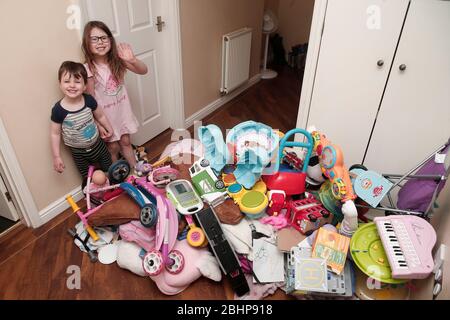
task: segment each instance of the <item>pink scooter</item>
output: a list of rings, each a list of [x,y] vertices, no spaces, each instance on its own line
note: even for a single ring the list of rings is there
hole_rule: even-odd
[[[175,208],[171,202],[165,196],[164,189],[159,189],[149,182],[147,177],[142,177],[133,181],[139,190],[149,199],[155,199],[159,215],[158,221],[156,226],[155,249],[150,251],[144,256],[143,263],[143,267],[147,274],[154,276],[158,275],[165,267],[168,272],[173,274],[177,274],[183,270],[184,266],[184,257],[182,253],[177,250],[172,250],[175,244],[178,231],[178,216]]]

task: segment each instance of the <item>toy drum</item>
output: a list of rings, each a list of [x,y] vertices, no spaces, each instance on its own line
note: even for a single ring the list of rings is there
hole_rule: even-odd
[[[240,200],[238,204],[240,209],[248,218],[253,219],[258,219],[263,216],[268,205],[268,199],[265,194],[258,191],[251,190],[245,193]]]
[[[236,183],[231,185],[227,188],[227,191],[231,198],[232,198],[236,201],[242,197],[245,193],[246,191],[243,187],[242,185]]]

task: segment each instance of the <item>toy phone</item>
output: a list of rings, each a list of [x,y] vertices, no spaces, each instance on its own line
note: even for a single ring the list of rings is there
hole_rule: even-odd
[[[196,193],[193,187],[189,181],[185,180],[177,180],[170,183],[166,186],[166,192],[169,198],[173,203],[176,207],[177,211],[184,215],[190,215],[195,213],[199,211],[203,208],[203,203],[200,197]]]

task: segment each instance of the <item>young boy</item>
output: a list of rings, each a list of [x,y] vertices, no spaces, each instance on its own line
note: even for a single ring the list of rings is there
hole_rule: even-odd
[[[97,101],[91,96],[84,93],[87,82],[87,73],[85,68],[82,64],[70,61],[66,61],[61,66],[58,73],[58,78],[61,90],[65,97],[56,103],[52,109],[51,118],[51,144],[53,156],[53,164],[54,168],[58,173],[62,173],[66,169],[60,154],[60,139],[62,134],[64,144],[70,148],[75,163],[83,178],[87,177],[89,164],[98,163],[103,171],[107,171],[112,164],[111,157],[106,145],[102,139],[109,138],[113,132],[110,124],[103,112],[101,108],[97,108]],[[107,132],[101,136],[97,127],[95,120],[106,129]]]

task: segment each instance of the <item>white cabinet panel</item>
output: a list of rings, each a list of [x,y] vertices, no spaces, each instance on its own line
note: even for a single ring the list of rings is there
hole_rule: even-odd
[[[404,173],[412,168],[446,141],[450,136],[450,2],[433,0],[412,0],[410,6],[391,73],[364,164],[368,168],[385,173]],[[407,67],[402,71],[399,67],[403,64]]]
[[[308,121],[308,126],[314,125],[332,141],[341,146],[344,152],[346,166],[362,162],[365,151],[377,112],[388,75],[407,9],[408,1],[404,0],[328,0],[325,22]],[[384,61],[382,67],[377,64],[378,60]]]

